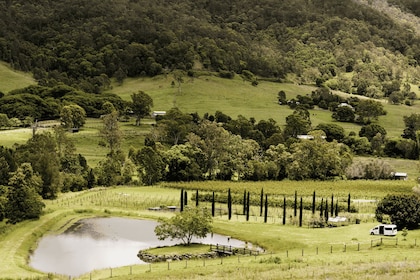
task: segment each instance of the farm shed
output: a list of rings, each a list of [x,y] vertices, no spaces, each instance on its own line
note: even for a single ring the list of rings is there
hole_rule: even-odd
[[[398,180],[407,180],[408,176],[407,173],[401,172],[394,172],[392,173],[393,179]]]

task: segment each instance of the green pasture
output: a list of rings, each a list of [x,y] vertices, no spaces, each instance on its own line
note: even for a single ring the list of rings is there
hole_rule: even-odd
[[[345,226],[318,228],[311,227],[308,222],[313,217],[310,211],[304,209],[304,222],[302,227],[298,226],[297,219],[292,217],[293,207],[287,207],[287,222],[284,226],[281,221],[282,209],[269,206],[267,224],[259,214],[259,206],[252,206],[249,222],[241,213],[242,205],[235,203],[233,217],[228,221],[225,204],[218,203],[213,225],[213,232],[247,241],[249,248],[263,247],[265,251],[256,256],[236,256],[216,259],[177,261],[147,265],[140,265],[95,271],[76,279],[188,279],[244,279],[262,279],[279,279],[290,278],[295,279],[320,278],[341,279],[343,270],[349,273],[345,279],[356,279],[368,271],[372,271],[372,279],[378,279],[382,276],[388,276],[392,279],[414,278],[420,275],[420,269],[416,264],[419,260],[420,230],[409,231],[406,241],[400,232],[396,238],[382,238],[369,235],[369,229],[376,225],[372,213],[362,213],[359,217],[363,217],[360,224],[352,223]],[[46,202],[45,214],[38,220],[23,222],[13,226],[0,223],[0,257],[3,261],[0,267],[0,279],[46,279],[47,275],[33,269],[27,265],[30,252],[35,249],[37,240],[45,234],[58,234],[79,219],[94,216],[121,216],[139,219],[156,219],[174,215],[166,207],[179,205],[180,187],[158,186],[154,187],[131,187],[97,188],[76,193],[63,193],[55,200]],[[411,192],[405,184],[386,187],[382,180],[376,185],[365,182],[360,188],[365,188],[365,199],[371,199],[385,195],[394,188],[402,192]],[[203,182],[200,189],[222,193],[228,185],[233,189],[234,183],[226,185],[222,182],[208,182],[208,189]],[[330,186],[313,182],[301,182],[312,187],[317,186],[316,191],[320,194],[329,194],[332,187],[339,188],[332,181]],[[184,253],[186,249],[183,245],[172,248],[162,248],[150,250],[160,254]],[[275,186],[260,182],[252,185],[257,194],[261,188],[273,193],[277,191]],[[183,187],[188,190],[189,197],[188,204],[194,207],[194,191],[185,183]],[[210,249],[205,246],[194,246],[194,252],[204,252]],[[150,211],[149,207],[162,207],[162,211]],[[57,275],[49,275],[50,279],[67,279]],[[347,185],[347,191],[351,192],[355,185]],[[210,207],[209,203],[200,202],[200,205]],[[292,188],[287,194],[295,194]],[[299,193],[304,194],[303,189],[298,189]],[[251,188],[251,184],[245,186]]]
[[[22,88],[30,85],[37,84],[33,78],[31,73],[27,73],[11,69],[9,65],[4,62],[0,62],[0,92],[7,93],[12,90]]]
[[[125,100],[131,100],[131,94],[141,90],[152,96],[154,103],[153,110],[167,110],[176,106],[182,111],[188,113],[196,112],[202,115],[206,113],[213,114],[218,110],[234,118],[241,114],[248,118],[254,117],[257,121],[272,118],[280,125],[285,125],[285,118],[293,112],[288,106],[281,106],[277,104],[277,93],[282,90],[286,92],[286,97],[290,99],[300,95],[307,95],[317,88],[312,86],[264,81],[260,81],[258,86],[252,86],[249,82],[245,82],[238,75],[233,79],[224,79],[209,75],[205,75],[194,78],[186,77],[180,88],[176,84],[172,85],[173,75],[163,75],[151,78],[135,78],[126,79],[122,85],[114,83],[110,92],[116,93]],[[403,116],[407,116],[413,113],[417,113],[420,107],[419,103],[415,102],[413,106],[399,105],[392,105],[382,100],[387,115],[379,117],[378,123],[386,129],[389,137],[399,137],[403,132],[404,127]],[[361,126],[357,124],[337,122],[331,117],[332,112],[316,108],[310,111],[312,124],[314,127],[321,123],[336,123],[343,127],[347,133],[353,131],[358,133]],[[348,94],[340,93],[344,96],[349,96]]]

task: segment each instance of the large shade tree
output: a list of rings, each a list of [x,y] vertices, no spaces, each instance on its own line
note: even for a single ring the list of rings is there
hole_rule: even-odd
[[[51,199],[56,197],[61,188],[60,171],[60,161],[57,149],[57,143],[55,138],[51,133],[48,132],[36,134],[28,140],[26,144],[21,145],[16,147],[15,155],[16,163],[21,164],[27,162],[31,164],[33,171],[41,176],[42,180],[42,184],[39,191],[43,198],[47,199]]]
[[[386,222],[386,218],[389,217],[391,222],[397,225],[398,229],[402,229],[405,227],[408,229],[415,229],[419,227],[420,219],[420,200],[414,195],[386,195],[379,203],[375,212],[376,213],[376,217],[379,222]]]
[[[164,240],[170,238],[171,240],[178,239],[182,241],[186,245],[190,245],[193,237],[202,238],[206,237],[208,233],[212,232],[212,218],[211,213],[208,209],[199,207],[185,207],[183,211],[178,213],[170,219],[160,219],[159,222],[160,224],[155,228],[155,232],[159,240]]]
[[[139,91],[138,93],[134,93],[131,95],[132,103],[132,110],[133,112],[136,116],[136,125],[139,126],[140,124],[140,120],[146,116],[150,115],[151,109],[153,106],[153,101],[151,97],[143,91]]]
[[[302,140],[299,142],[292,144],[291,149],[290,163],[286,167],[289,178],[295,180],[315,179],[326,180],[343,176],[347,167],[352,163],[352,156],[350,150],[346,145],[335,142],[337,141],[328,142],[319,135],[312,140]]]
[[[63,107],[60,114],[61,125],[65,128],[68,129],[77,129],[81,127],[85,124],[86,117],[86,113],[84,109],[80,106],[78,105],[72,104]]]

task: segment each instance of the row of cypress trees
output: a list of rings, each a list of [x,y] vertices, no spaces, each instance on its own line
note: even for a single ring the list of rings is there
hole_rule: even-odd
[[[334,196],[332,193],[331,200],[331,204],[329,204],[328,199],[323,199],[322,197],[319,211],[320,213],[320,218],[323,218],[327,221],[330,215],[333,216],[338,216],[339,209],[338,205],[338,201],[334,202]],[[268,195],[264,194],[264,190],[261,188],[260,201],[260,216],[264,215],[264,223],[267,223],[268,217]],[[246,221],[249,221],[250,207],[250,192],[245,190],[243,196],[243,215],[246,216]],[[188,192],[181,188],[180,203],[180,211],[182,212],[184,208],[188,203]],[[229,187],[227,199],[228,213],[228,219],[230,220],[232,216],[232,197],[231,190]],[[299,226],[302,227],[303,213],[303,199],[301,195],[300,199],[299,210]],[[293,209],[294,207],[294,217],[297,217],[298,205],[298,198],[297,191],[295,191]],[[212,192],[211,212],[213,217],[215,216],[215,191]],[[312,198],[312,214],[315,214],[316,210],[316,193],[314,190]],[[283,217],[282,224],[286,225],[286,197],[284,197],[283,208]],[[351,212],[351,196],[349,193],[347,201],[347,211]],[[195,202],[197,207],[199,204],[199,191],[196,189]]]

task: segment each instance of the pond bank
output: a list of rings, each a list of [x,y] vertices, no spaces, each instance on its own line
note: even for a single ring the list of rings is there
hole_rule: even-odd
[[[139,259],[147,263],[165,262],[168,261],[177,261],[195,259],[209,259],[218,257],[218,256],[217,252],[210,252],[194,254],[187,254],[189,253],[182,254],[160,255],[155,255],[142,250],[140,250],[138,254]]]

